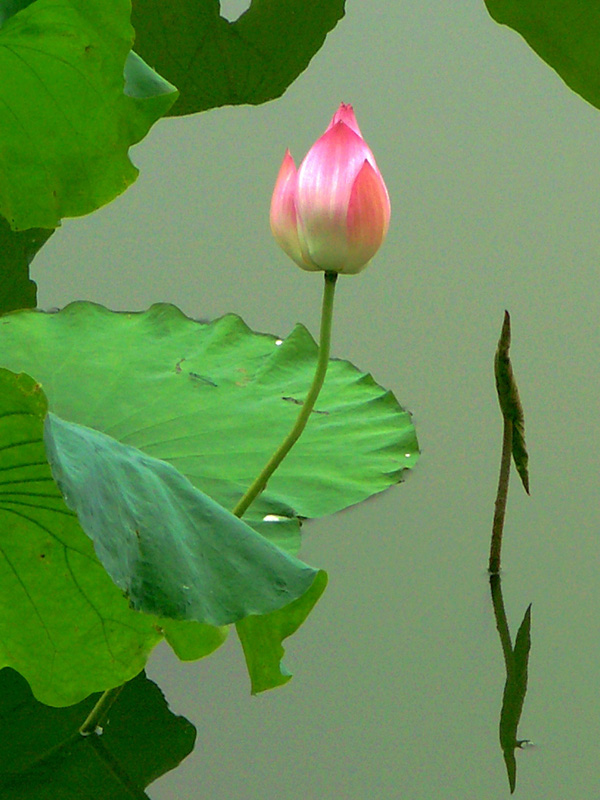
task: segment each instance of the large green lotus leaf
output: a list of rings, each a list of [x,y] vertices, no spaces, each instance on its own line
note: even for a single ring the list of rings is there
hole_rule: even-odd
[[[569,87],[595,106],[600,109],[600,4],[588,0],[484,0],[493,19],[512,28],[520,34],[534,51],[556,71]]]
[[[133,611],[96,556],[91,542],[82,531],[74,513],[67,507],[52,477],[43,442],[43,425],[47,404],[42,388],[27,375],[16,375],[0,369],[0,666],[12,666],[27,678],[37,699],[55,707],[75,703],[94,691],[102,690],[129,680],[143,668],[149,652],[164,635],[181,658],[200,658],[215,649],[224,640],[224,630],[206,625],[165,620]]]
[[[26,681],[12,669],[0,670],[0,795],[3,800],[129,800],[147,797],[142,791],[147,785],[179,764],[193,749],[196,731],[188,720],[171,712],[159,688],[141,673],[125,686],[112,708],[102,736],[81,736],[77,731],[100,696],[95,694],[75,705],[59,709],[45,706],[34,698]]]
[[[206,325],[189,319],[171,305],[157,305],[142,313],[116,313],[91,303],[74,303],[55,315],[31,310],[10,314],[0,320],[0,362],[16,370],[28,369],[42,380],[54,412],[65,419],[94,428],[173,465],[195,485],[226,508],[232,508],[291,425],[313,376],[317,346],[301,325],[283,342],[272,336],[253,333],[233,314]],[[419,451],[409,414],[402,410],[393,396],[347,362],[333,360],[317,406],[300,441],[270,481],[266,492],[250,509],[244,520],[292,552],[297,548],[298,517],[331,513],[400,481],[404,469],[414,465]],[[320,584],[316,581],[302,603],[289,609],[290,619],[274,614],[245,627],[241,635],[254,688],[282,683],[276,657],[282,639],[316,599]],[[172,643],[181,658],[194,658],[179,629]],[[268,642],[270,656],[257,657]]]
[[[142,313],[112,312],[96,304],[77,301],[56,314],[33,311],[15,312],[0,319],[0,365],[34,375],[43,385],[52,411],[63,419],[85,425],[173,465],[197,487],[226,508],[232,508],[292,426],[315,369],[317,347],[307,330],[299,324],[283,343],[274,336],[253,333],[236,315],[228,315],[207,325],[188,318],[172,305],[159,304]],[[289,539],[289,531],[297,531],[297,517],[327,515],[360,501],[401,480],[403,470],[416,464],[419,449],[410,415],[399,406],[394,396],[346,361],[331,360],[322,394],[301,438],[272,478],[259,501],[252,505],[244,519],[263,534],[292,550],[298,543]]]
[[[62,217],[87,214],[113,199],[135,180],[137,171],[128,158],[129,147],[144,137],[153,123],[168,110],[177,97],[176,89],[147,67],[138,57],[130,54],[134,33],[129,20],[130,0],[35,0],[4,20],[0,32],[0,73],[6,77],[0,84],[0,211],[14,230],[57,227]]]
[[[124,590],[134,609],[168,618],[193,620],[215,626],[230,624],[250,615],[264,615],[281,609],[307,593],[318,572],[281,550],[195,487],[171,465],[87,427],[64,421],[50,413],[45,421],[45,443],[53,474],[69,507],[76,511],[81,525],[93,541],[97,555],[117,585]]]
[[[344,0],[252,0],[249,9],[234,23],[220,17],[220,0],[133,0],[132,22],[136,30],[135,50],[180,90],[180,96],[169,113],[173,115],[188,114],[223,105],[258,104],[279,97],[306,67],[323,44],[326,36],[344,15]]]

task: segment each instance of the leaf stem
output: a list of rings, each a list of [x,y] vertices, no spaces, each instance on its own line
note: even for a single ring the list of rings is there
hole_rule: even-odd
[[[500,570],[501,546],[509,483],[513,436],[513,421],[511,417],[503,414],[503,441],[497,494],[495,504],[488,571],[492,574],[498,574]]]
[[[324,289],[322,305],[319,347],[317,365],[311,386],[293,427],[281,444],[273,454],[260,473],[236,505],[232,512],[236,516],[241,517],[252,503],[265,488],[269,479],[291,449],[300,436],[306,425],[324,382],[329,360],[335,286],[338,275],[336,272],[324,272]]]
[[[107,690],[102,694],[86,719],[80,728],[79,733],[84,736],[94,733],[104,722],[111,707],[123,689],[125,684]]]

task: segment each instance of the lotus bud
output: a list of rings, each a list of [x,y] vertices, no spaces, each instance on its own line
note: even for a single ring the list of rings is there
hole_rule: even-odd
[[[270,215],[271,228],[277,243],[304,270],[354,274],[364,269],[380,247],[388,230],[390,215],[390,203],[387,189],[372,152],[362,137],[351,105],[341,104],[325,132],[313,145],[297,170],[289,149],[285,154],[272,196]]]

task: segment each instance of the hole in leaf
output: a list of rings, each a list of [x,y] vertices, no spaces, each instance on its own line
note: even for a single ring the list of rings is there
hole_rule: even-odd
[[[249,8],[250,4],[249,0],[221,0],[220,5],[220,16],[232,22],[234,22]]]

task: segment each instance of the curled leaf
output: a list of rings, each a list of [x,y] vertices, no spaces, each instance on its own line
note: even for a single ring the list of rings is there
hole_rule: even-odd
[[[513,426],[512,439],[512,454],[515,465],[526,492],[529,494],[528,453],[526,448],[524,428],[524,414],[509,354],[511,340],[510,315],[506,310],[502,329],[495,356],[495,373],[496,385],[500,407],[504,418],[511,421]]]

